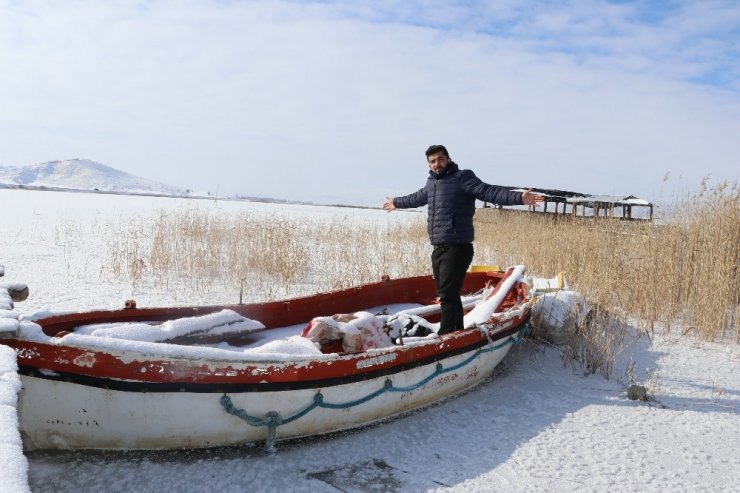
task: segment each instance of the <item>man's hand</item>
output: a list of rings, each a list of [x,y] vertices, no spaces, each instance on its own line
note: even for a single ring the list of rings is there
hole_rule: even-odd
[[[522,193],[522,203],[525,205],[531,205],[535,206],[543,202],[545,198],[540,194],[532,191],[532,187],[526,191]]]
[[[387,197],[386,200],[383,205],[383,209],[389,212],[396,209],[396,208],[393,203],[393,198]]]

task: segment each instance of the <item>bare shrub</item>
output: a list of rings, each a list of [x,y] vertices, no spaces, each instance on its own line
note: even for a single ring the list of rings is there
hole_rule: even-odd
[[[622,316],[607,308],[595,306],[590,308],[585,316],[576,318],[573,330],[566,331],[566,336],[563,348],[563,358],[564,362],[583,367],[587,372],[594,373],[598,372],[609,379],[615,362],[615,357],[622,349],[627,327]]]

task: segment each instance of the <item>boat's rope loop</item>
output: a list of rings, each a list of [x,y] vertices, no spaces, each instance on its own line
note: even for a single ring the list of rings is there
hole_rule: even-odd
[[[434,372],[413,385],[401,387],[396,387],[390,378],[385,380],[384,385],[377,390],[361,398],[341,403],[333,403],[325,402],[323,394],[319,391],[313,396],[313,402],[297,413],[289,417],[283,417],[276,411],[270,411],[262,417],[252,416],[242,409],[236,408],[228,395],[223,395],[220,399],[220,403],[226,412],[243,420],[250,425],[256,427],[265,426],[268,432],[265,447],[266,451],[270,452],[274,451],[277,427],[297,420],[319,407],[327,409],[347,409],[367,402],[387,392],[408,392],[418,389],[440,375],[457,370],[467,365],[483,353],[491,352],[502,348],[509,344],[517,344],[521,341],[518,333],[509,337],[499,344],[487,346],[478,350],[465,360],[455,365],[446,368],[438,362]]]

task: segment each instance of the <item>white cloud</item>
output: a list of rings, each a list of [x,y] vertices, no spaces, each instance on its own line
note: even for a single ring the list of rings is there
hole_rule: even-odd
[[[79,157],[90,158],[134,174],[188,188],[321,201],[325,196],[348,202],[379,203],[386,194],[411,193],[424,183],[424,149],[431,143],[446,143],[455,159],[492,183],[572,189],[598,193],[623,192],[653,197],[667,171],[696,183],[707,173],[738,180],[740,109],[737,64],[738,10],[732,3],[683,4],[669,13],[641,13],[640,5],[576,2],[564,6],[448,3],[444,2],[318,3],[282,2],[4,2],[0,15],[0,129],[4,141],[0,150],[0,166]]]

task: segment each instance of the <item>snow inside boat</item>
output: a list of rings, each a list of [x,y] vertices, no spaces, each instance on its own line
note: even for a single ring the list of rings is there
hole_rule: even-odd
[[[145,449],[214,447],[264,441],[271,449],[276,440],[316,435],[361,426],[424,406],[474,386],[487,378],[522,333],[534,299],[523,278],[523,265],[504,272],[468,272],[463,286],[466,330],[438,336],[436,321],[440,315],[432,276],[385,280],[353,288],[276,302],[222,306],[162,308],[137,308],[56,315],[33,321],[20,321],[16,334],[0,342],[15,348],[23,386],[18,405],[20,429],[26,450],[42,448]]]

